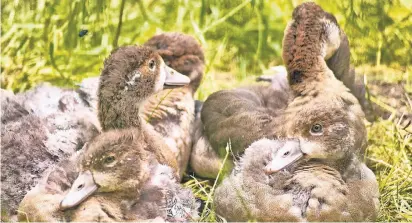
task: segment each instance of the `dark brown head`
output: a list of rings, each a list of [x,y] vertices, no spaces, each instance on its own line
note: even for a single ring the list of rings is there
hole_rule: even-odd
[[[126,46],[115,49],[105,61],[103,70],[100,79],[98,94],[99,102],[98,111],[99,109],[99,117],[103,130],[115,128],[124,128],[130,126],[138,126],[140,122],[137,114],[142,101],[151,95],[163,89],[163,85],[180,86],[185,85],[190,82],[189,78],[175,71],[167,66],[159,55],[153,50],[147,47],[131,46]]]
[[[147,141],[142,132],[136,129],[127,129],[123,130],[114,130],[103,133],[84,146],[79,168],[80,172],[71,189],[62,202],[61,206],[63,210],[77,205],[95,192],[112,193],[114,192],[120,196],[131,196],[138,195],[139,188],[147,181],[151,172],[151,168],[158,164],[157,158],[155,153],[150,152],[151,143]]]
[[[190,86],[192,86],[194,93],[199,86],[203,76],[205,59],[203,51],[200,45],[192,36],[180,33],[165,33],[163,34],[157,35],[148,40],[144,45],[152,48],[157,51],[164,60],[167,65],[179,72],[189,77],[191,81]]]

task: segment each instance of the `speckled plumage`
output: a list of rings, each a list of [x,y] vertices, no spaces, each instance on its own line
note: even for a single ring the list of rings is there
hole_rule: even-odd
[[[229,221],[246,221],[250,220],[265,221],[375,221],[378,209],[378,190],[375,176],[365,176],[362,172],[370,172],[368,168],[355,160],[353,164],[362,170],[357,174],[352,174],[350,179],[344,180],[341,175],[336,169],[321,162],[301,160],[293,164],[282,171],[269,175],[265,174],[264,167],[270,161],[271,153],[276,153],[285,143],[285,141],[262,139],[255,142],[246,150],[230,176],[224,180],[216,190],[214,201],[217,213]]]
[[[191,150],[192,143],[191,132],[193,128],[194,116],[194,104],[193,95],[189,92],[188,92],[183,89],[179,88],[177,89],[166,89],[156,94],[150,98],[148,100],[144,105],[141,115],[149,124],[153,126],[154,130],[162,135],[165,142],[176,158],[179,166],[180,173],[182,176],[187,167]]]
[[[349,151],[363,156],[367,143],[366,129],[363,123],[364,114],[357,100],[341,81],[337,80],[325,62],[325,58],[338,47],[336,37],[339,43],[339,29],[326,13],[317,5],[303,4],[295,9],[293,19],[286,29],[284,38],[283,57],[288,73],[290,91],[285,91],[263,87],[219,91],[210,95],[204,104],[201,114],[205,134],[211,146],[221,159],[225,154],[225,148],[230,139],[234,154],[242,154],[245,148],[255,141],[262,137],[277,138],[298,138],[303,142],[307,142],[307,148],[315,156],[328,157],[330,162],[345,155]],[[315,123],[324,126],[322,135],[310,134],[311,128]],[[267,98],[277,103],[270,104],[264,103]],[[267,90],[272,92],[266,94]]]
[[[284,43],[284,61],[287,67],[290,87],[290,99],[280,111],[281,115],[268,117],[268,112],[252,116],[242,116],[243,107],[252,105],[244,105],[231,111],[229,106],[222,108],[222,112],[207,114],[219,105],[219,97],[213,95],[208,98],[215,104],[205,102],[201,119],[216,120],[212,131],[205,126],[207,131],[212,132],[210,140],[212,145],[230,138],[232,142],[236,140],[235,153],[241,154],[244,148],[254,141],[266,136],[272,138],[295,138],[305,158],[295,162],[282,171],[268,176],[264,171],[264,167],[270,158],[269,154],[282,146],[279,141],[264,139],[254,143],[247,149],[234,171],[217,189],[214,199],[216,211],[229,220],[244,221],[248,220],[269,221],[375,221],[379,209],[378,200],[379,194],[376,179],[372,171],[360,162],[366,146],[366,131],[363,122],[364,116],[356,99],[343,84],[337,80],[324,61],[332,51],[327,48],[339,46],[335,42],[338,29],[328,14],[324,14],[322,9],[314,3],[304,3],[295,9],[292,21],[286,29]],[[241,131],[255,122],[262,129],[258,134]],[[320,133],[313,130],[313,124],[322,124]],[[232,92],[226,92],[226,97],[234,97]],[[228,121],[224,125],[220,120]],[[263,118],[266,122],[258,121]],[[233,129],[240,129],[237,133]],[[238,118],[243,117],[242,122]]]
[[[86,108],[81,105],[77,104],[77,98],[70,94],[60,94],[60,98],[55,104],[51,102],[44,102],[52,107],[55,106],[55,113],[43,112],[43,109],[33,109],[34,114],[26,110],[18,102],[22,96],[17,97],[10,94],[4,102],[2,93],[2,120],[4,116],[6,122],[1,126],[2,172],[2,205],[8,210],[10,215],[14,215],[18,205],[28,191],[37,184],[44,171],[66,157],[71,155],[77,150],[81,148],[84,143],[97,134],[99,129],[96,116]],[[37,89],[38,94],[50,94],[50,92],[41,92]],[[39,100],[40,96],[33,98]],[[25,98],[28,100],[30,93]],[[48,89],[39,88],[47,91]]]
[[[26,215],[32,221],[42,221],[46,220],[61,221],[116,221],[145,220],[160,217],[169,221],[187,221],[197,217],[197,210],[198,206],[190,189],[185,189],[178,183],[176,174],[173,168],[169,167],[169,162],[160,152],[159,145],[154,143],[151,135],[146,133],[145,129],[133,128],[135,129],[112,130],[103,133],[87,144],[83,150],[75,157],[62,162],[47,175],[35,190],[31,191],[20,206],[20,210],[27,214],[20,214],[20,220],[25,220]],[[65,193],[71,186],[79,171],[87,171],[93,172],[94,180],[99,187],[98,191],[77,207],[63,211],[59,210],[59,205]],[[177,206],[186,207],[189,215],[168,215],[168,210]],[[112,165],[105,165],[104,158],[108,156],[114,156],[116,162]]]
[[[155,86],[160,77],[158,73],[156,74],[148,70],[146,63],[152,58],[157,62],[155,67],[160,67],[161,59],[151,48],[136,46],[125,46],[114,50],[109,57],[105,60],[103,69],[100,78],[98,93],[98,115],[103,131],[111,129],[115,129],[131,127],[140,125],[141,121],[138,114],[141,104],[144,100],[155,92]],[[132,80],[135,71],[139,72],[139,74],[143,74],[133,84],[129,85],[128,81]]]
[[[2,89],[0,89],[1,95],[1,122],[3,125],[9,122],[11,122],[15,121],[24,116],[29,114],[29,111],[28,111],[17,101],[15,96],[12,92]]]
[[[102,72],[98,97],[99,97],[99,115],[103,129],[110,132],[105,133],[104,137],[115,137],[112,135],[118,135],[114,129],[121,129],[129,126],[133,126],[141,131],[142,143],[145,142],[145,149],[149,149],[151,153],[156,154],[156,159],[162,164],[169,166],[172,170],[177,171],[178,169],[175,158],[168,147],[163,141],[157,132],[154,131],[152,126],[141,120],[138,112],[142,101],[163,86],[163,82],[159,87],[160,75],[148,70],[148,65],[149,59],[154,59],[158,67],[165,65],[160,57],[150,49],[146,47],[129,46],[115,50],[105,62],[105,68]],[[49,180],[47,184],[39,185],[40,189],[36,190],[26,201],[28,207],[37,205],[36,197],[47,196],[53,196],[53,194],[60,199],[63,194],[67,192],[62,189],[59,193],[48,190],[49,184],[53,184],[53,180]],[[61,123],[54,123],[53,128],[68,128],[67,122],[65,126],[60,126]],[[104,203],[98,205],[99,199],[96,198],[90,207],[104,205]],[[66,181],[71,184],[74,183],[63,175],[61,181]],[[140,72],[135,80],[136,73],[136,68]],[[38,213],[34,213],[34,216],[48,213]],[[59,120],[65,117],[59,117],[54,120]],[[60,136],[54,139],[58,140],[63,137]],[[146,175],[145,169],[140,170]],[[98,140],[104,141],[102,137]],[[128,131],[133,132],[133,130],[125,130]],[[53,205],[53,202],[48,205]],[[132,83],[129,81],[136,81]]]
[[[59,205],[65,194],[71,186],[73,181],[77,178],[79,169],[78,168],[78,159],[82,151],[80,151],[64,159],[57,163],[56,165],[49,168],[44,173],[38,184],[27,193],[19,205],[18,219],[19,221],[40,222],[48,222],[63,221],[67,217],[64,212],[59,210]]]
[[[191,81],[189,85],[183,87],[171,89],[165,89],[153,95],[146,101],[142,110],[142,115],[154,128],[158,132],[165,138],[166,143],[171,149],[177,159],[179,166],[181,176],[187,168],[193,143],[192,134],[195,130],[195,109],[194,94],[201,82],[204,68],[204,56],[202,48],[196,40],[191,36],[180,33],[165,33],[152,37],[144,45],[156,50],[168,65],[179,72],[189,77]]]
[[[98,101],[97,92],[99,84],[99,77],[90,77],[82,80],[82,82],[78,84],[79,88],[76,91],[85,104],[89,106],[93,111],[97,113],[97,105]]]
[[[2,210],[8,210],[13,216],[19,202],[23,199],[25,192],[35,185],[37,179],[45,169],[57,162],[58,157],[50,153],[44,143],[47,139],[47,129],[43,121],[39,118],[33,115],[25,115],[16,121],[3,124],[1,130],[1,147],[2,151],[1,162],[1,169],[2,173],[1,184],[1,190]]]
[[[48,83],[42,83],[31,89],[26,92],[20,93],[16,95],[16,99],[26,110],[35,115],[39,117],[46,117],[50,115],[60,111],[59,106],[59,101],[64,93],[71,93],[70,91],[66,91],[55,86],[52,86]]]
[[[133,201],[118,198],[103,193],[94,195],[82,203],[76,209],[66,211],[66,218],[73,222],[84,221],[104,221],[108,222],[119,221],[150,221],[157,220],[173,222],[192,221],[198,218],[197,210],[198,206],[190,189],[184,188],[171,177],[166,174],[171,174],[171,169],[163,165],[158,165],[152,170],[150,178],[141,188],[140,193]],[[176,207],[185,209],[185,215],[179,215],[176,214]],[[163,171],[159,174],[157,170]]]

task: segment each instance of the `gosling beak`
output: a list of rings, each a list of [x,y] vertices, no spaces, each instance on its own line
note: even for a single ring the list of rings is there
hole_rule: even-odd
[[[301,140],[300,142],[300,146],[302,151],[308,159],[323,159],[327,158],[327,151],[322,144],[310,141],[305,140]]]
[[[265,166],[264,170],[266,174],[272,174],[277,172],[289,166],[289,165],[302,158],[304,154],[303,153],[300,148],[299,142],[295,141],[287,141],[284,146],[277,151],[275,156],[273,156],[271,161]]]
[[[60,203],[60,209],[63,210],[76,206],[79,204],[95,192],[98,188],[93,179],[93,177],[90,171],[86,171],[79,174],[77,178],[74,182],[69,192]]]
[[[165,69],[163,69],[166,74],[164,75],[166,76],[165,85],[174,86],[181,86],[186,85],[190,83],[190,78],[176,71],[165,64]]]

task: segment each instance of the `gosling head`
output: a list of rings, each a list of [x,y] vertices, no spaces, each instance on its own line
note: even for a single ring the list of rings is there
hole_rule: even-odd
[[[142,185],[148,180],[153,167],[158,164],[156,155],[150,151],[150,145],[140,131],[126,130],[114,130],[103,133],[84,146],[84,153],[81,158],[80,165],[80,172],[77,178],[74,182],[69,192],[61,202],[61,209],[67,209],[76,206],[93,194],[97,192],[102,192],[106,194],[113,193],[113,196],[124,197],[132,197],[137,196]]]
[[[357,101],[352,95],[348,94],[351,97],[340,96],[334,97],[332,93],[324,93],[325,96],[319,95],[312,97],[304,97],[293,101],[286,110],[287,121],[285,124],[285,138],[294,138],[299,140],[301,150],[306,158],[311,159],[320,159],[334,166],[341,161],[346,159],[353,154],[363,155],[367,145],[367,133],[363,121],[364,115]]]
[[[142,102],[151,95],[163,89],[163,85],[174,86],[182,86],[190,83],[190,79],[186,76],[179,73],[166,65],[160,55],[153,50],[147,47],[131,46],[126,46],[115,49],[105,61],[103,70],[100,79],[98,94],[99,102],[99,118],[102,124],[103,130],[115,128],[124,128],[130,126],[135,126],[139,124],[137,112]]]
[[[148,40],[144,45],[150,47],[156,51],[164,60],[166,64],[174,69],[190,78],[190,85],[195,92],[199,86],[203,76],[205,59],[203,51],[199,43],[192,36],[181,33],[165,33],[163,34],[157,35]]]
[[[286,168],[290,165],[301,159],[304,155],[299,145],[299,141],[295,140],[282,141],[282,142],[271,140],[271,144],[273,144],[270,155],[269,160],[264,169],[266,174],[271,174],[282,170]]]
[[[231,173],[235,175],[242,173],[243,178],[253,178],[254,181],[261,182],[267,182],[267,176],[282,171],[278,176],[287,176],[300,162],[305,162],[304,155],[300,148],[299,140],[295,139],[272,139],[262,138],[253,142],[245,151],[245,152],[236,163],[235,170]],[[287,169],[286,173],[282,170]]]

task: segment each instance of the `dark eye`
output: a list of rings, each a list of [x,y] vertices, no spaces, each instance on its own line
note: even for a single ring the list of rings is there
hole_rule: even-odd
[[[291,153],[288,151],[284,153],[283,156],[284,157],[285,157]]]
[[[310,132],[313,134],[321,134],[323,132],[323,128],[321,124],[314,124],[311,128]]]
[[[109,156],[105,158],[104,161],[105,164],[110,164],[114,162],[115,161],[115,157],[113,156]]]
[[[156,64],[154,60],[150,60],[148,65],[150,70],[152,70],[152,72],[155,68]]]
[[[184,66],[185,64],[186,66],[191,64],[191,61],[189,60],[185,60],[184,62]]]

